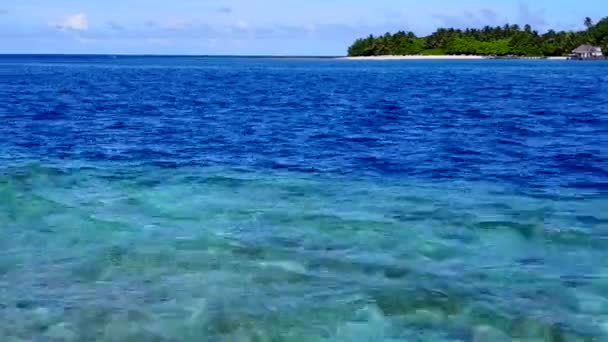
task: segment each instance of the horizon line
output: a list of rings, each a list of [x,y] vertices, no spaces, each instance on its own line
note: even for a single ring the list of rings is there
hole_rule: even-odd
[[[346,57],[346,55],[277,55],[255,54],[168,54],[146,53],[0,53],[0,56],[78,56],[85,57],[89,56],[92,57],[96,56],[103,57],[209,57],[213,58],[218,57],[238,57],[261,58],[335,58]]]

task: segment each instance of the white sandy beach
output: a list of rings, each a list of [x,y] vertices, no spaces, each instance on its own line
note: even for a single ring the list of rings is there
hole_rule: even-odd
[[[382,56],[375,56],[341,57],[341,59],[352,60],[474,60],[485,59],[488,57],[476,55],[384,55]]]
[[[339,57],[339,59],[350,60],[472,60],[495,59],[495,58],[490,56],[472,55],[403,55],[385,55],[381,56],[369,56],[347,57]],[[568,58],[566,57],[526,58],[527,57],[513,57],[513,59],[532,59],[555,60],[565,60]]]

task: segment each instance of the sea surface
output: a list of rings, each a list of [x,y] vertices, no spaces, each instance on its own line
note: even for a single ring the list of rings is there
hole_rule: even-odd
[[[0,341],[374,341],[533,342],[608,341],[608,63],[564,61],[356,61],[326,59],[84,56],[0,56]]]

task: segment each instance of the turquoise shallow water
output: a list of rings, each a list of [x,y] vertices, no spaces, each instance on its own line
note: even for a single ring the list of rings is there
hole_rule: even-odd
[[[608,338],[607,198],[574,191],[550,194],[524,193],[490,184],[463,182],[370,181],[343,177],[323,177],[285,171],[259,171],[213,167],[159,168],[155,167],[51,166],[27,164],[3,168],[0,173],[0,223],[4,231],[0,244],[0,297],[3,335],[27,340],[43,336],[75,340],[140,341],[384,341],[479,341],[509,336],[524,341],[598,341]]]

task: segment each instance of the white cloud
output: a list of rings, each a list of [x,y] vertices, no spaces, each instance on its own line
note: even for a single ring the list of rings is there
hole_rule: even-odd
[[[88,20],[86,14],[82,13],[70,15],[63,20],[63,22],[57,25],[57,28],[64,30],[83,31],[87,31],[89,27]]]
[[[236,28],[240,30],[245,31],[249,29],[249,25],[246,21],[242,20],[239,20],[235,25]]]

